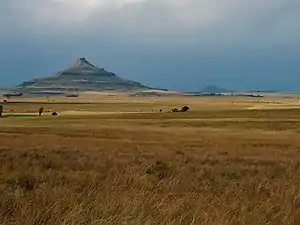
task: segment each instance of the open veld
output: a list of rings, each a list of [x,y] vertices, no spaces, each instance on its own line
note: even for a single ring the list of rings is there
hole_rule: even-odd
[[[0,225],[32,225],[45,224],[54,225],[97,224],[193,224],[216,225],[239,224],[300,224],[300,101],[296,98],[269,97],[265,98],[221,97],[131,97],[112,95],[98,95],[94,93],[76,98],[30,98],[11,99],[4,106],[4,116],[0,120]],[[190,113],[169,113],[173,107],[191,106]],[[46,109],[41,117],[36,115],[40,105]],[[59,112],[57,117],[50,116],[52,111]]]

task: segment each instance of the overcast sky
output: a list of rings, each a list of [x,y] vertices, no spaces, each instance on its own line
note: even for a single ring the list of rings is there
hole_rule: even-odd
[[[0,86],[15,85],[32,78],[49,76],[73,64],[78,56],[89,58],[90,62],[115,73],[124,78],[135,80],[150,86],[173,89],[197,91],[209,84],[213,84],[232,89],[261,89],[300,90],[300,0],[295,0],[5,0],[0,2],[0,73],[1,79]]]

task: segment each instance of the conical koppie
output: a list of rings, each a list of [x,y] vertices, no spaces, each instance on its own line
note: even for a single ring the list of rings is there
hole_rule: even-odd
[[[147,90],[152,89],[139,83],[134,81],[124,79],[116,75],[115,73],[106,71],[104,68],[100,68],[96,66],[91,63],[85,58],[79,57],[73,65],[57,73],[56,75],[44,78],[36,79],[29,81],[24,82],[17,87],[18,91],[26,93],[30,92],[49,91],[53,92],[54,91],[130,91]]]

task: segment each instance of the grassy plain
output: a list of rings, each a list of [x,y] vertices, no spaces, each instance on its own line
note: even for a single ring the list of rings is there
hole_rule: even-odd
[[[223,225],[232,224],[300,224],[300,103],[298,99],[285,99],[277,97],[260,99],[235,97],[194,97],[132,98],[121,96],[90,95],[74,99],[61,98],[37,99],[14,99],[5,104],[4,117],[0,119],[0,225],[14,224],[18,225],[47,224],[51,225],[100,224],[188,224]],[[187,113],[168,113],[172,107],[180,107],[188,104],[192,110]],[[46,113],[40,117],[35,115],[42,104]],[[50,116],[52,111],[57,111],[59,115],[55,117]]]

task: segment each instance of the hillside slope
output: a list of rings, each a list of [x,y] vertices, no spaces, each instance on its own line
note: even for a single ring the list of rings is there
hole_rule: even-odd
[[[68,68],[58,73],[54,76],[44,78],[36,79],[29,81],[24,82],[17,87],[18,91],[23,92],[30,92],[53,91],[128,91],[147,90],[152,89],[139,83],[134,81],[124,79],[111,72],[109,72],[92,64],[85,58],[78,58],[75,64]]]

